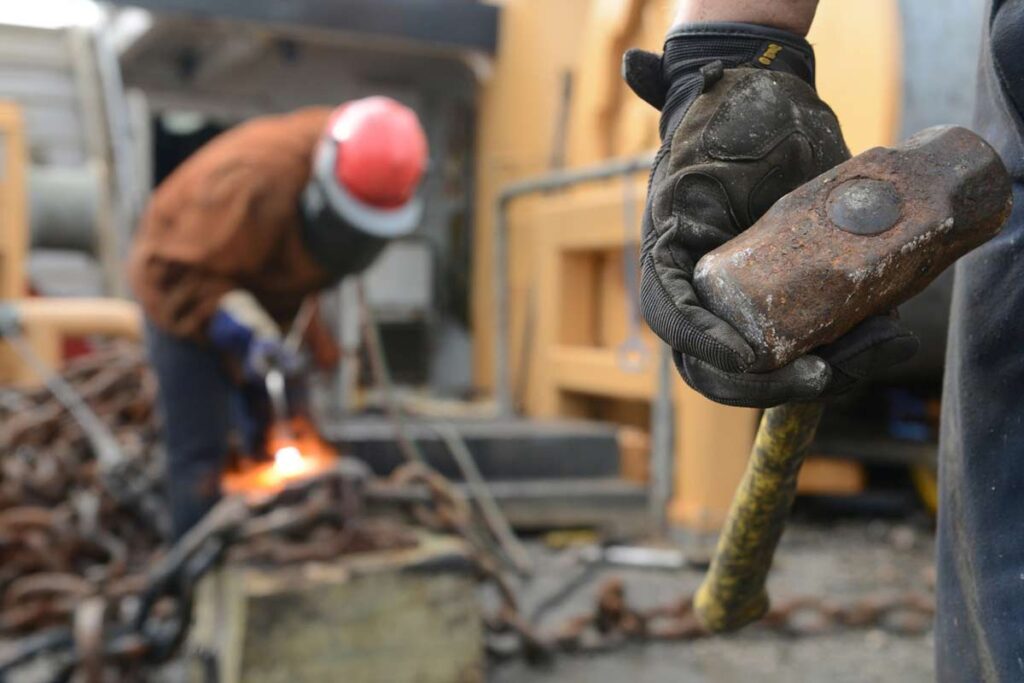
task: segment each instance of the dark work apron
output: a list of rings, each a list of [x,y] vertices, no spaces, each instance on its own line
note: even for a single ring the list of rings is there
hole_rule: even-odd
[[[1024,681],[1024,142],[1021,106],[1024,101],[1024,0],[995,0],[987,13],[979,69],[975,129],[998,150],[1014,178],[1014,212],[1000,235],[957,263],[944,388],[940,458],[940,494],[938,532],[938,610],[935,633],[937,679],[943,682]]]

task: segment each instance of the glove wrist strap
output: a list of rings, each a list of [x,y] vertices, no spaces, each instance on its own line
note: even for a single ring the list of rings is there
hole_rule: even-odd
[[[715,62],[720,62],[725,69],[746,66],[787,72],[814,86],[814,56],[812,47],[803,37],[785,30],[751,24],[716,22],[708,23],[682,24],[670,31],[666,38],[662,60],[663,78],[668,87],[662,114],[660,131],[663,139],[674,129],[690,104],[704,88],[703,68]]]

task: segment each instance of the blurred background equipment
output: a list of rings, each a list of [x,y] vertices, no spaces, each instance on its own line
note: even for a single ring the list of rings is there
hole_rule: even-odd
[[[656,0],[569,0],[553,5],[530,0],[355,3],[291,2],[285,12],[270,3],[122,1],[106,5],[67,0],[60,11],[11,14],[0,54],[0,96],[20,103],[25,121],[23,178],[4,220],[26,223],[25,275],[7,275],[49,296],[123,293],[119,259],[150,188],[213,135],[250,116],[383,93],[412,106],[425,123],[432,149],[425,222],[417,237],[391,246],[366,279],[367,292],[397,383],[418,393],[457,399],[488,396],[498,363],[510,380],[499,388],[499,403],[525,417],[561,421],[557,434],[590,433],[578,420],[600,421],[627,436],[620,464],[602,469],[594,461],[573,474],[556,438],[544,457],[533,422],[522,423],[539,467],[526,477],[540,483],[557,471],[577,488],[611,496],[644,517],[652,444],[661,443],[660,479],[671,478],[671,527],[704,533],[718,528],[752,438],[756,415],[709,404],[670,377],[672,409],[653,409],[660,383],[654,344],[647,329],[636,330],[630,269],[637,228],[627,216],[643,194],[643,158],[656,144],[655,113],[628,95],[617,77],[619,56],[626,45],[659,46],[669,6]],[[970,80],[978,32],[981,4],[944,1],[940,12],[921,0],[874,0],[852,6],[823,2],[810,38],[818,47],[819,87],[836,109],[855,153],[873,144],[888,144],[929,123],[969,121],[972,96],[929,68],[935,39],[943,43],[948,71]],[[900,481],[908,464],[920,475],[932,458],[949,288],[948,275],[902,309],[903,317],[924,341],[920,355],[828,418],[815,452],[801,484],[806,493],[848,494]],[[348,390],[356,363],[347,363],[320,393],[327,432],[364,429],[334,417],[361,400]],[[342,329],[342,294],[325,295],[327,317]],[[577,174],[620,159],[637,159],[636,171],[611,169]],[[508,411],[492,431],[497,444],[517,420]],[[531,191],[494,203],[512,182]],[[907,401],[924,406],[908,432]],[[873,48],[855,62],[845,57],[869,40]],[[491,241],[500,212],[506,245]],[[460,429],[487,430],[475,416]]]
[[[93,333],[136,339],[141,336],[141,320],[136,306],[132,302],[97,296],[103,292],[93,259],[85,254],[96,253],[87,235],[94,226],[89,209],[96,204],[95,187],[75,171],[40,171],[32,176],[39,186],[48,187],[30,196],[26,184],[29,167],[23,114],[20,105],[0,101],[0,153],[3,172],[0,176],[0,301],[16,322],[16,330],[31,352],[51,371],[57,369],[66,357],[73,355],[76,342]],[[44,379],[9,345],[0,339],[0,383],[23,385],[41,383]],[[72,258],[59,267],[46,268],[46,256],[34,248],[37,243],[48,243],[84,247],[81,260]],[[47,289],[50,284],[62,294],[93,295],[64,298],[32,297],[30,293]],[[34,234],[40,239],[30,238],[29,215],[36,218]],[[85,229],[77,223],[85,217]],[[33,282],[45,283],[37,289]]]

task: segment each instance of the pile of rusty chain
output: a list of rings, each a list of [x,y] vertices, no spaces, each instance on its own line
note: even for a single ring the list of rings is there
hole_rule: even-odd
[[[172,547],[167,547],[167,510],[162,491],[163,465],[157,437],[155,382],[137,345],[116,345],[69,363],[62,375],[116,435],[124,457],[114,472],[100,472],[84,431],[46,390],[0,389],[0,638],[22,637],[0,663],[0,680],[44,653],[59,666],[58,680],[77,671],[93,673],[86,680],[142,680],[144,670],[175,655],[187,633],[192,607],[192,593],[200,577],[223,558],[254,563],[278,564],[331,559],[347,553],[401,547],[415,543],[408,528],[362,515],[362,485],[367,473],[351,460],[340,468],[261,501],[224,500],[198,528]]]
[[[70,363],[65,375],[116,434],[126,455],[117,477],[125,483],[115,493],[100,474],[83,430],[48,392],[0,389],[0,635],[28,632],[67,621],[70,608],[96,584],[103,584],[114,594],[130,590],[132,573],[147,565],[166,537],[167,515],[160,490],[162,462],[155,448],[157,426],[153,410],[155,385],[136,346],[117,346]]]
[[[405,546],[415,542],[407,528],[363,515],[362,504],[366,473],[348,459],[339,470],[301,483],[263,501],[224,500],[195,530],[168,550],[165,543],[166,513],[160,489],[162,478],[154,406],[155,385],[137,348],[122,345],[71,363],[64,376],[114,431],[126,453],[126,464],[115,483],[101,480],[83,432],[44,391],[0,391],[0,636],[24,636],[13,653],[0,663],[0,679],[44,652],[58,663],[59,679],[81,671],[88,679],[143,680],[147,669],[176,655],[187,633],[192,609],[192,594],[200,577],[224,559],[275,564],[332,559],[346,553]],[[690,596],[647,610],[629,606],[622,581],[612,580],[603,585],[591,613],[572,619],[553,632],[543,634],[521,613],[510,564],[475,515],[470,502],[444,477],[424,464],[411,463],[397,469],[378,489],[419,492],[403,498],[413,519],[421,526],[457,535],[467,543],[481,580],[495,588],[501,606],[484,620],[492,635],[512,634],[515,648],[488,646],[494,657],[520,656],[540,661],[556,654],[604,651],[633,642],[693,640],[707,635],[695,619]],[[933,608],[930,596],[911,594],[841,604],[827,599],[798,598],[774,607],[760,626],[791,635],[810,635],[840,628],[879,628],[898,633],[918,633],[929,629]]]
[[[200,578],[224,560],[277,565],[296,562],[329,560],[351,553],[411,547],[418,541],[409,528],[389,520],[367,518],[363,513],[362,488],[367,472],[351,460],[337,468],[291,485],[280,492],[254,500],[236,496],[223,499],[203,520],[165,553],[154,555],[147,571],[104,584],[81,578],[71,585],[44,587],[64,591],[65,623],[22,640],[15,652],[0,663],[0,679],[46,653],[56,670],[53,680],[65,680],[78,671],[88,680],[145,680],[145,671],[178,655],[192,620],[194,594]],[[22,578],[30,582],[41,576]]]

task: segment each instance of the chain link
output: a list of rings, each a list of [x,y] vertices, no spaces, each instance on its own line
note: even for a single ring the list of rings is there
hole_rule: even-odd
[[[154,404],[155,384],[136,348],[117,347],[70,364],[63,376],[112,430],[127,456],[114,478],[100,475],[82,429],[44,392],[0,390],[0,443],[7,444],[0,470],[0,636],[21,636],[11,653],[0,662],[0,680],[43,654],[57,664],[55,680],[145,680],[147,670],[180,654],[191,622],[195,589],[203,576],[225,560],[272,565],[332,560],[348,553],[410,547],[418,541],[409,525],[367,514],[365,507],[369,475],[357,460],[343,459],[337,468],[260,500],[224,499],[181,541],[168,548]],[[625,584],[617,578],[602,583],[592,610],[544,633],[522,612],[515,583],[517,564],[502,552],[500,540],[451,481],[420,461],[399,466],[386,480],[372,481],[374,495],[402,505],[416,525],[462,538],[481,581],[494,588],[499,606],[485,618],[490,656],[544,661],[558,654],[604,652],[634,642],[691,640],[708,636],[693,614],[691,595],[643,610],[630,605]],[[810,636],[854,628],[878,628],[898,634],[919,634],[930,628],[934,607],[931,595],[917,592],[844,601],[803,596],[776,604],[757,627],[790,636]]]
[[[600,587],[593,612],[570,619],[555,632],[553,639],[559,651],[574,653],[604,652],[634,642],[667,641],[688,641],[712,636],[701,625],[693,611],[693,595],[687,595],[653,608],[637,609],[628,604],[626,587],[620,578],[610,578]],[[934,613],[934,601],[930,595],[917,592],[865,597],[842,602],[835,599],[806,596],[779,601],[753,628],[761,628],[792,637],[820,636],[851,629],[880,629],[894,634],[907,636],[924,634],[930,629]]]

